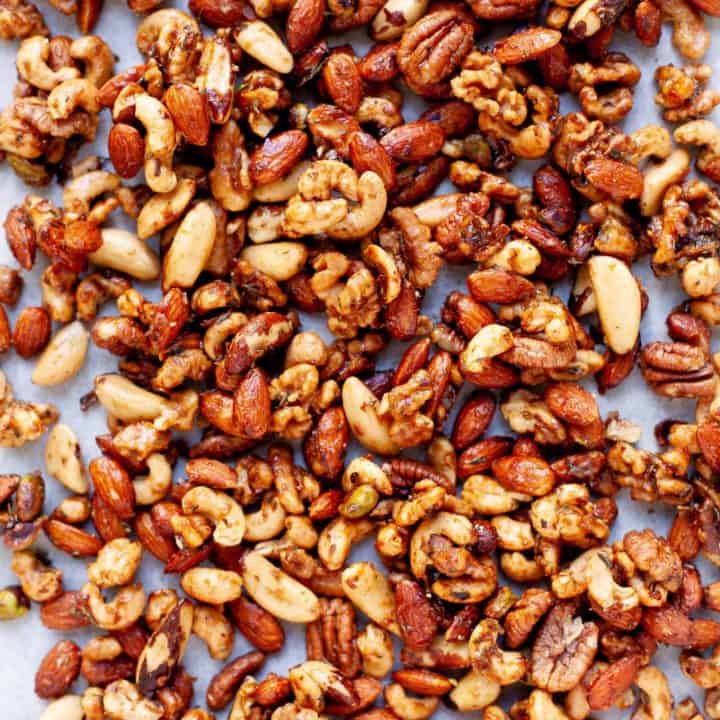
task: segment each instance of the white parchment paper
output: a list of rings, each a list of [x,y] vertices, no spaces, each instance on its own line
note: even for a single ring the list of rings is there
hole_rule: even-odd
[[[45,704],[34,695],[34,673],[43,656],[64,634],[46,629],[40,622],[36,606],[21,620],[0,624],[0,719],[5,720],[30,720],[39,717]],[[91,388],[95,375],[116,370],[118,359],[91,346],[85,367],[80,375],[58,388],[38,388],[30,382],[31,364],[10,353],[0,357],[0,364],[20,399],[54,403],[61,411],[61,421],[71,426],[80,438],[85,462],[99,454],[93,437],[106,431],[103,409],[97,407],[84,414],[80,411],[78,399]],[[603,415],[612,409],[643,426],[641,446],[654,449],[653,427],[666,417],[691,419],[693,402],[662,400],[647,390],[637,368],[628,380],[599,401]],[[635,107],[623,125],[626,130],[663,122],[653,99],[655,67],[669,62],[683,64],[670,42],[670,25],[665,25],[659,47],[646,49],[630,37],[618,32],[612,50],[626,51],[644,72],[635,94]],[[95,32],[108,42],[117,56],[116,72],[140,61],[134,41],[138,19],[127,10],[124,0],[107,0]],[[648,291],[650,302],[641,327],[642,339],[666,339],[665,317],[684,298],[675,279],[657,281],[644,261],[633,266]],[[618,539],[628,530],[649,527],[665,534],[673,516],[667,509],[631,502],[623,492],[618,499],[620,511],[611,539]],[[194,704],[203,707],[207,682],[222,664],[210,658],[204,645],[193,636],[184,662],[190,673],[196,677]],[[17,450],[0,449],[0,472],[25,472],[43,468],[44,437],[37,442]],[[271,671],[282,673],[305,658],[304,628],[286,625],[287,641],[283,652],[270,658],[259,676]],[[674,648],[660,648],[654,661],[667,673],[677,702],[691,693],[701,704],[701,693],[680,673]],[[465,271],[446,269],[426,297],[422,311],[436,318],[447,292],[457,288],[465,290]],[[78,589],[86,580],[86,562],[63,555],[42,539],[38,544],[65,573],[65,588]],[[14,63],[17,43],[0,43],[0,108],[9,105],[15,80]],[[0,166],[0,218],[29,191],[4,164]],[[18,307],[9,312],[13,325],[19,308],[41,304],[38,280],[47,262],[39,252],[40,259],[32,273],[24,273],[25,285]],[[177,576],[163,576],[160,564],[146,553],[139,578],[148,591],[169,585],[178,588]],[[73,20],[63,17],[41,0],[39,4],[53,34],[77,35]],[[714,40],[704,60],[716,69],[715,87],[720,87],[720,22],[707,18]],[[45,473],[47,485],[46,512],[52,509],[69,493]],[[0,587],[18,582],[9,568],[10,554],[0,542]],[[104,158],[108,115],[104,113],[94,151]],[[404,108],[405,120],[413,120],[424,108],[423,102],[411,97]],[[367,542],[352,554],[352,561],[373,557],[372,542]],[[705,585],[719,578],[716,568],[700,561]],[[238,632],[232,657],[253,649]],[[356,51],[363,52],[370,45],[362,32],[351,36]],[[529,184],[530,173],[520,166],[510,175],[515,182]],[[304,318],[304,327],[319,330],[330,340],[322,320]],[[0,241],[0,263],[16,265],[4,241]],[[96,631],[89,630],[68,635],[82,646]],[[395,348],[377,368],[392,368],[400,348]],[[61,202],[61,189],[55,186],[38,191]],[[157,298],[157,289],[135,284],[152,299]],[[448,718],[456,714],[442,707],[435,717]],[[116,314],[113,305],[105,304],[100,315]],[[508,428],[496,419],[493,430],[506,433]],[[572,107],[572,97],[563,99],[563,112]],[[80,159],[93,151],[88,147],[81,149]],[[77,693],[85,686],[80,679],[74,688]],[[566,300],[568,288],[558,290]]]

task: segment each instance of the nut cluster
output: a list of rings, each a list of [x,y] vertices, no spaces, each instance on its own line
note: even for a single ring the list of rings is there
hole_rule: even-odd
[[[720,355],[712,354],[711,330],[720,323],[720,166],[720,129],[708,117],[720,101],[702,57],[710,42],[703,15],[720,15],[718,0],[473,0],[430,4],[422,0],[190,0],[188,11],[129,0],[130,9],[144,14],[135,36],[142,62],[117,74],[111,47],[98,36],[53,37],[29,0],[0,0],[0,36],[20,40],[14,102],[0,114],[0,148],[12,169],[30,186],[64,180],[62,204],[31,194],[9,212],[4,225],[9,248],[23,271],[41,263],[42,305],[12,312],[24,288],[19,270],[0,266],[0,351],[36,359],[31,381],[54,387],[81,373],[91,344],[118,357],[118,371],[95,378],[80,407],[103,406],[109,431],[95,438],[99,454],[85,464],[77,436],[51,405],[19,401],[0,372],[0,447],[19,447],[46,434],[45,473],[69,491],[57,507],[46,511],[44,474],[0,474],[0,522],[19,585],[0,590],[0,619],[17,619],[37,604],[45,627],[65,632],[91,627],[98,631],[82,648],[69,638],[55,643],[36,672],[35,693],[51,702],[43,720],[209,720],[228,707],[230,720],[427,720],[443,702],[488,720],[584,720],[596,711],[635,706],[634,720],[670,720],[674,703],[666,677],[652,662],[659,644],[677,646],[681,671],[705,691],[704,716],[690,697],[674,705],[676,720],[720,719],[720,623],[701,610],[720,611],[720,582],[704,586],[694,560],[701,555],[720,566]],[[641,428],[613,413],[604,418],[589,385],[610,394],[637,366],[655,394],[697,400],[695,423],[668,420],[656,426],[659,453],[637,448]],[[674,46],[691,64],[656,68],[657,104],[674,130],[652,125],[626,134],[619,125],[632,109],[641,67],[611,47],[615,30],[632,30],[645,47],[658,44],[664,18],[672,24]],[[633,269],[646,257],[659,278],[677,275],[688,298],[667,317],[668,340],[639,337],[649,298]],[[634,501],[669,505],[676,517],[667,538],[647,528],[610,540],[623,488]],[[220,665],[200,709],[182,658],[193,633]],[[261,675],[264,662],[285,645],[284,622],[305,626],[307,660],[280,674]],[[42,534],[61,552],[87,561],[87,583],[73,590],[33,544]],[[435,318],[422,309],[447,264],[467,268],[467,289],[450,292]],[[148,555],[177,577],[181,590],[145,588],[136,575]],[[89,34],[101,8],[95,0],[52,2]],[[103,111],[112,121],[106,142],[110,163],[76,155],[82,142],[93,140]],[[324,38],[366,26],[374,44],[364,56]],[[523,26],[489,47],[480,47],[482,29],[506,20]],[[404,120],[401,84],[428,104],[416,121]],[[507,173],[525,159],[538,160],[530,188],[516,185]],[[380,562],[350,562],[354,547],[372,539]],[[406,343],[394,368],[383,353],[393,340]],[[135,281],[158,284],[158,301],[143,296]],[[579,111],[561,112],[561,94],[576,95]],[[306,329],[310,314],[323,316],[325,334]],[[133,232],[112,221],[121,213],[134,222]],[[552,285],[573,281],[566,300]],[[496,418],[513,434],[491,434]],[[434,194],[446,178],[457,191]],[[689,178],[694,148],[699,178]],[[508,687],[517,699],[506,712]]]

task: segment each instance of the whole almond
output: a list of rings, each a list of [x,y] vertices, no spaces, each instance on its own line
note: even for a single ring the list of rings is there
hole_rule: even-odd
[[[49,519],[44,526],[45,532],[51,542],[59,549],[75,557],[88,557],[97,555],[104,545],[101,539],[79,528],[56,519]]]
[[[23,269],[31,270],[35,261],[37,246],[35,231],[30,215],[23,207],[17,206],[8,211],[4,224],[8,245],[13,255]]]
[[[116,171],[120,177],[128,179],[134,177],[143,166],[145,153],[145,142],[140,132],[134,126],[123,123],[115,123],[108,134],[108,151],[110,159]]]
[[[169,112],[177,129],[182,133],[188,143],[195,145],[203,146],[207,144],[209,135],[210,125],[209,113],[205,96],[194,87],[186,83],[175,83],[170,86],[164,96],[163,101]]]
[[[368,171],[376,172],[382,180],[387,190],[392,190],[396,185],[397,181],[394,163],[385,149],[374,137],[364,131],[353,132],[348,145],[351,163],[358,174]]]
[[[424,696],[440,696],[449,692],[453,687],[452,682],[445,676],[427,669],[419,668],[405,668],[392,673],[393,680],[409,691]]]
[[[308,515],[313,522],[318,522],[330,519],[338,515],[338,509],[344,500],[345,492],[339,489],[329,489],[320,494],[308,507]]]
[[[429,159],[439,152],[445,140],[444,132],[438,124],[425,121],[416,121],[397,126],[384,135],[380,142],[393,160],[403,163],[420,163]]]
[[[264,652],[270,653],[278,651],[284,646],[285,636],[282,626],[275,617],[255,603],[243,597],[230,603],[230,610],[232,618],[240,631],[253,646]]]
[[[90,617],[87,611],[84,596],[78,591],[67,591],[54,600],[43,603],[40,609],[40,620],[45,627],[52,630],[73,630],[85,627],[90,624]]]
[[[22,357],[26,359],[35,355],[43,349],[49,340],[51,332],[51,321],[48,311],[42,307],[25,307],[17,318],[13,335],[13,344],[17,353]]]
[[[496,460],[492,464],[492,471],[495,478],[504,488],[512,492],[517,492],[537,496],[543,496],[550,492],[555,484],[555,474],[546,461],[541,458],[533,457],[507,456]]]
[[[189,5],[190,10],[200,21],[209,26],[214,28],[231,27],[239,23],[244,17],[245,4],[244,0],[190,0]]]
[[[269,673],[257,686],[253,695],[253,701],[264,707],[273,707],[280,704],[291,694],[292,690],[290,682],[287,678],[279,676],[274,673]]]
[[[469,289],[474,299],[481,303],[492,303],[507,304],[517,302],[531,296],[535,291],[534,285],[524,277],[510,271],[499,268],[490,268],[472,273],[467,279]]]
[[[438,626],[438,619],[434,609],[430,603],[419,583],[409,580],[403,580],[395,586],[395,598],[397,606],[397,620],[406,646],[413,649],[422,649],[429,646],[435,636]]]
[[[304,154],[308,144],[308,136],[302,130],[290,130],[268,138],[251,154],[249,170],[251,179],[255,185],[265,185],[276,181],[287,175],[297,164]]]
[[[637,675],[638,670],[643,666],[643,656],[639,653],[634,653],[620,658],[604,669],[595,674],[587,689],[587,703],[591,710],[608,710],[618,701],[625,691],[631,687]]]
[[[496,407],[495,397],[490,392],[478,392],[465,403],[456,418],[451,437],[453,445],[457,450],[463,450],[479,439],[482,434],[486,431],[493,419]]]
[[[0,354],[7,352],[12,345],[12,334],[7,314],[3,305],[0,305]]]
[[[533,27],[515,33],[497,42],[494,49],[493,53],[499,62],[505,65],[522,63],[536,59],[556,45],[561,41],[562,35],[558,30],[542,27]]]
[[[346,417],[341,407],[333,407],[324,412],[311,432],[307,437],[303,446],[304,456],[309,469],[320,478],[334,479],[342,470],[349,439],[349,429]]]
[[[135,520],[135,530],[139,540],[145,549],[163,563],[167,563],[171,556],[177,550],[171,539],[160,533],[157,526],[149,512],[143,512],[138,515]]]
[[[467,448],[458,458],[458,465],[457,470],[459,477],[464,478],[487,471],[495,460],[509,453],[512,447],[512,439],[507,437],[494,436],[482,440]]]
[[[375,43],[358,64],[358,69],[363,79],[372,82],[387,82],[392,80],[398,75],[399,71],[397,63],[397,53],[399,42],[391,42],[389,43]],[[458,103],[469,107],[464,103]],[[474,115],[470,107],[470,112]],[[420,117],[424,120],[428,118]]]
[[[90,686],[104,686],[114,681],[126,678],[132,678],[135,670],[135,661],[131,658],[121,655],[115,658],[104,660],[93,660],[83,657],[81,665],[81,674]]]
[[[350,54],[342,52],[333,52],[324,65],[322,73],[325,89],[335,105],[350,114],[355,114],[359,108],[363,93],[363,82],[356,63]]]
[[[127,537],[128,532],[124,524],[120,518],[97,491],[91,498],[91,516],[92,522],[99,536],[106,542],[120,538]]]
[[[92,460],[88,468],[96,491],[117,515],[122,519],[129,519],[134,515],[135,498],[133,484],[127,472],[119,462],[109,457],[102,456]]]
[[[604,192],[613,200],[620,201],[640,197],[643,189],[643,175],[635,166],[607,158],[602,157],[589,161],[585,169],[585,175],[590,184]]]
[[[253,439],[262,438],[269,430],[272,410],[269,388],[266,376],[262,370],[253,367],[243,378],[234,394],[233,401],[233,410],[238,429],[243,436]]]
[[[35,691],[38,696],[44,699],[48,699],[61,697],[68,691],[79,675],[81,662],[81,655],[80,648],[73,642],[66,639],[57,643],[45,656],[41,662],[35,676]]]
[[[188,481],[193,484],[204,485],[217,489],[225,489],[229,490],[236,489],[239,483],[237,472],[230,466],[218,460],[207,458],[195,458],[188,461],[186,465],[185,471]]]
[[[286,27],[286,37],[288,49],[294,54],[299,54],[310,48],[322,30],[326,9],[325,0],[297,0],[293,3],[288,15]]]

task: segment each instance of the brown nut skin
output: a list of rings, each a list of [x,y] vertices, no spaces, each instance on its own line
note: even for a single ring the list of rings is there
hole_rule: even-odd
[[[336,478],[342,470],[349,441],[349,426],[342,407],[333,407],[326,410],[320,417],[310,433],[306,438],[303,445],[303,454],[308,467],[316,476],[330,480]]]
[[[302,53],[311,47],[321,32],[324,24],[326,9],[326,0],[297,0],[292,6],[288,15],[286,26],[286,39],[288,48],[292,54]]]
[[[510,453],[513,443],[511,438],[496,436],[484,439],[469,447],[458,457],[458,464],[457,468],[458,476],[463,479],[475,474],[484,472],[490,468],[495,460]]]
[[[464,450],[475,442],[483,435],[490,425],[494,416],[496,408],[496,401],[492,393],[481,391],[474,394],[463,406],[456,417],[451,436],[451,441],[456,450]]]
[[[8,351],[12,345],[12,331],[6,311],[3,305],[0,305],[0,355]]]
[[[280,704],[290,696],[292,692],[292,688],[289,680],[285,677],[279,676],[274,673],[269,673],[257,686],[253,694],[253,700],[263,707],[273,707]]]
[[[50,541],[59,549],[75,557],[92,557],[99,553],[104,544],[101,539],[82,529],[55,519],[50,518],[44,525],[44,531]]]
[[[237,689],[244,677],[258,670],[263,664],[265,660],[264,652],[252,651],[237,658],[224,666],[211,680],[208,686],[206,697],[208,707],[213,710],[222,710],[231,702]]]
[[[635,8],[633,15],[633,28],[638,39],[641,43],[647,47],[655,47],[658,43],[660,39],[662,31],[662,13],[659,7],[650,0],[641,0]]]
[[[245,375],[238,386],[233,397],[233,412],[238,431],[242,436],[252,439],[260,439],[269,431],[271,418],[271,402],[267,378],[262,370],[254,368]]]
[[[297,165],[307,148],[309,140],[307,134],[300,130],[289,130],[268,138],[251,154],[249,169],[251,179],[256,186],[271,183],[284,177]]]
[[[541,458],[524,456],[511,456],[495,460],[492,464],[492,471],[495,478],[508,490],[515,492],[525,493],[535,496],[544,496],[552,490],[556,482],[555,474],[548,463]]]
[[[266,653],[278,652],[284,646],[285,638],[284,629],[277,619],[261,607],[245,597],[241,597],[231,603],[229,607],[232,618],[238,628],[248,641],[259,650]]]
[[[16,206],[9,211],[3,224],[8,245],[13,255],[22,268],[26,270],[31,270],[35,262],[37,247],[36,233],[29,213],[22,207]]]
[[[210,127],[210,118],[206,96],[188,83],[174,83],[168,89],[163,98],[163,102],[171,116],[177,130],[183,135],[187,142],[193,145],[203,146],[207,145]]]
[[[530,281],[518,274],[499,268],[492,268],[476,271],[467,278],[468,287],[473,298],[480,303],[490,303],[509,304],[529,298],[535,291],[534,285]]]
[[[368,52],[358,64],[359,72],[363,79],[369,82],[387,82],[394,79],[398,75],[399,71],[397,64],[397,52],[399,44],[397,41],[390,43],[378,43],[372,46]],[[425,120],[430,119],[422,116],[420,119]]]
[[[394,128],[381,138],[380,143],[391,158],[397,162],[406,163],[419,163],[428,160],[438,153],[444,143],[445,135],[439,124],[425,121],[417,121],[404,124]]]
[[[639,654],[631,654],[617,660],[594,676],[587,691],[587,702],[591,710],[605,710],[610,709],[626,690],[631,687],[639,670],[643,664],[643,657]]]
[[[193,14],[202,22],[210,27],[217,28],[230,27],[235,25],[245,18],[245,3],[241,0],[190,0],[188,7]]]
[[[424,696],[442,696],[449,692],[453,687],[452,682],[445,676],[429,670],[421,668],[408,668],[394,671],[392,675],[393,680],[409,691]]]
[[[44,657],[35,675],[35,694],[44,699],[49,699],[61,697],[70,689],[80,673],[81,657],[80,647],[70,640],[64,640],[57,643]]]
[[[387,191],[393,190],[397,183],[395,164],[384,147],[370,134],[363,131],[352,132],[348,145],[350,160],[356,172],[360,175],[368,170],[374,172],[380,177]]]
[[[409,580],[403,580],[395,586],[395,594],[397,609],[397,620],[400,627],[402,636],[407,647],[416,650],[428,647],[436,635],[438,628],[438,620],[437,615],[419,583]]]
[[[134,515],[135,499],[134,488],[130,477],[125,469],[118,461],[106,456],[102,456],[92,460],[89,464],[88,469],[96,491],[117,515],[122,520],[130,519]]]
[[[12,341],[16,352],[25,359],[29,359],[40,352],[49,341],[52,328],[48,311],[42,307],[26,307],[21,312],[16,321]]]
[[[120,177],[127,179],[133,178],[143,166],[145,153],[145,142],[139,130],[131,125],[123,123],[115,123],[108,134],[108,154],[115,170]]]
[[[52,630],[76,630],[90,625],[90,617],[86,609],[85,600],[79,591],[67,591],[54,600],[48,601],[42,604],[40,610],[40,619],[44,626]]]
[[[343,52],[332,52],[328,58],[322,70],[322,78],[325,90],[335,105],[350,114],[355,114],[359,108],[363,93],[363,81],[354,59],[351,54]]]

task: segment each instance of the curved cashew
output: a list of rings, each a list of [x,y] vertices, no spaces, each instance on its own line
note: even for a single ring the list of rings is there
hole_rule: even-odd
[[[371,485],[380,493],[384,495],[393,495],[394,489],[388,477],[381,467],[366,457],[356,457],[347,466],[343,474],[342,481],[342,487],[346,492],[350,492],[359,485]]]
[[[672,43],[684,57],[691,60],[699,60],[705,53],[711,42],[711,36],[706,28],[703,15],[685,0],[658,0],[656,4],[660,9],[662,13],[673,25]]]
[[[378,226],[383,217],[387,204],[387,195],[384,183],[378,175],[371,171],[366,171],[359,178],[357,188],[357,197],[350,197],[357,202],[358,206],[349,210],[345,218],[327,230],[327,234],[335,239],[346,240],[356,239],[368,234]]]
[[[498,647],[498,638],[503,632],[502,626],[496,619],[484,619],[476,626],[469,639],[469,650],[473,667],[484,675],[503,685],[507,685],[521,681],[527,671],[527,660],[521,652],[503,651]]]
[[[18,576],[24,593],[32,600],[39,602],[53,600],[61,594],[63,589],[63,574],[61,570],[49,567],[31,552],[27,551],[18,551],[13,553],[11,564],[12,571]]]
[[[635,683],[641,691],[641,704],[633,715],[631,720],[670,720],[673,701],[667,679],[663,672],[654,666],[646,666],[639,671]]]
[[[147,185],[155,192],[164,193],[173,190],[177,183],[177,177],[172,166],[173,156],[177,143],[177,135],[173,121],[168,111],[160,101],[146,93],[135,96],[135,118],[146,128],[145,145],[145,173]]]
[[[280,38],[268,24],[258,20],[243,23],[235,32],[234,36],[235,40],[242,50],[262,64],[280,74],[285,74],[292,71],[294,64],[293,57]]]
[[[402,288],[402,277],[396,263],[391,254],[379,245],[372,243],[364,247],[362,255],[364,260],[378,272],[380,283],[383,289],[383,300],[387,305],[399,296]]]
[[[217,660],[225,660],[229,657],[232,650],[234,637],[234,630],[232,625],[222,612],[213,606],[205,605],[197,605],[194,611],[192,632],[206,643],[210,656]]]
[[[347,598],[376,624],[398,636],[402,633],[396,619],[396,603],[395,596],[386,577],[370,562],[359,562],[351,565],[342,572],[342,586]]]
[[[668,156],[663,163],[655,165],[645,171],[642,194],[640,200],[641,215],[648,217],[654,215],[659,211],[665,191],[672,185],[682,180],[689,173],[690,163],[690,156],[684,149],[677,149]]]
[[[17,70],[21,78],[33,86],[46,91],[51,91],[58,85],[64,81],[80,77],[80,71],[73,67],[62,67],[55,71],[51,69],[47,62],[49,58],[50,47],[48,38],[40,36],[34,36],[22,41],[19,47],[16,59]]]
[[[322,531],[319,538],[317,548],[319,558],[328,570],[338,570],[342,568],[350,553],[353,544],[367,537],[373,532],[374,524],[367,520],[351,520],[340,516],[333,519]]]
[[[698,156],[696,165],[699,170],[707,175],[714,181],[720,180],[720,128],[708,120],[695,120],[683,124],[674,131],[674,139],[679,143],[699,146],[702,148]]]
[[[139,25],[136,34],[136,44],[139,51],[145,55],[150,54],[153,46],[162,32],[168,29],[179,37],[189,30],[192,36],[200,32],[199,25],[192,16],[180,10],[173,8],[165,8],[154,12],[146,17]]]
[[[387,705],[394,711],[396,715],[404,720],[427,720],[437,708],[440,701],[440,697],[409,697],[403,687],[397,683],[392,683],[385,687],[384,695]]]
[[[290,669],[288,675],[297,702],[301,707],[315,710],[319,712],[324,709],[326,693],[330,694],[334,701],[349,705],[357,701],[352,685],[346,680],[338,669],[329,663],[315,660],[309,660],[299,665]]]
[[[673,149],[672,140],[669,131],[665,128],[655,125],[650,125],[639,129],[629,134],[633,149],[629,161],[638,166],[644,160],[650,157],[656,158],[662,160],[666,159],[671,153]]]
[[[204,486],[196,486],[184,495],[182,501],[182,508],[184,513],[188,514],[198,512],[216,524],[212,537],[219,545],[227,547],[239,545],[242,541],[245,531],[245,519],[243,511],[240,505],[228,495]]]
[[[112,77],[115,58],[109,46],[99,36],[84,36],[74,40],[70,47],[70,56],[74,59],[81,61],[84,65],[84,77],[92,83],[95,87],[99,88]]]
[[[291,622],[306,623],[316,620],[320,615],[320,604],[316,595],[302,584],[280,570],[269,561],[256,552],[250,552],[243,559],[242,577],[248,594],[263,608],[277,617]]]
[[[72,179],[66,184],[63,193],[63,202],[66,214],[77,216],[83,216],[90,212],[92,201],[105,193],[116,190],[120,185],[120,179],[116,174],[103,170],[93,170]],[[63,83],[56,90],[64,87],[67,83]],[[86,82],[81,80],[72,82]]]
[[[85,78],[77,78],[64,81],[53,89],[47,99],[48,109],[52,119],[68,119],[79,107],[92,115],[100,111],[98,91],[94,84]]]
[[[105,544],[99,552],[95,561],[88,566],[87,570],[89,580],[100,588],[107,588],[125,585],[132,580],[141,562],[144,547],[138,541],[131,541],[126,538],[116,538]]]
[[[159,453],[153,453],[147,458],[146,463],[149,471],[148,475],[138,477],[133,480],[136,501],[138,505],[153,505],[166,497],[172,486],[172,468],[165,456]]]
[[[631,587],[624,587],[617,584],[607,563],[601,554],[597,553],[590,558],[587,567],[587,595],[604,612],[620,613],[624,615],[639,606],[640,599],[636,591]]]
[[[275,493],[268,493],[263,498],[260,509],[253,513],[246,515],[246,524],[245,539],[250,542],[256,542],[265,541],[278,536],[285,528],[286,512]]]
[[[536,689],[529,695],[527,708],[528,714],[528,720],[570,720],[565,712],[558,707],[554,702],[551,694],[543,690]]]
[[[141,616],[147,602],[142,584],[131,585],[120,588],[112,602],[105,603],[99,587],[93,583],[88,583],[80,590],[87,599],[87,606],[94,623],[99,627],[105,630],[120,630],[128,628],[136,622]]]

